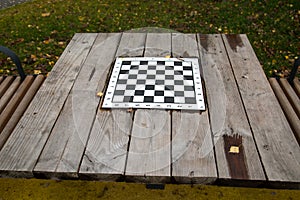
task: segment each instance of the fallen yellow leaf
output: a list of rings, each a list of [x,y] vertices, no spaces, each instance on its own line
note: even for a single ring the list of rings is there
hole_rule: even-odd
[[[46,17],[50,16],[50,12],[46,12],[48,13],[42,13],[42,17]]]
[[[103,93],[102,92],[98,92],[97,95],[98,97],[102,97],[103,95]]]
[[[34,74],[37,75],[42,73],[41,70],[34,70]]]

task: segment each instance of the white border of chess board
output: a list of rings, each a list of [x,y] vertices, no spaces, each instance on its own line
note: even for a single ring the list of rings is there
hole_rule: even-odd
[[[141,108],[164,109],[170,109],[191,110],[205,110],[205,105],[203,91],[201,81],[201,77],[199,67],[198,58],[175,58],[153,57],[128,57],[124,58],[117,58],[114,65],[110,79],[104,99],[103,103],[102,108]],[[186,61],[192,63],[193,75],[194,86],[195,90],[196,104],[191,104],[183,103],[185,104],[173,103],[151,103],[145,102],[147,103],[126,102],[122,103],[123,102],[113,103],[112,101],[115,89],[121,68],[122,64],[122,61]]]

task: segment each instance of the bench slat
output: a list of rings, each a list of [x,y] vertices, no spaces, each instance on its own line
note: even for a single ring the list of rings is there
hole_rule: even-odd
[[[297,138],[298,143],[300,143],[300,123],[299,118],[298,118],[296,113],[288,99],[284,93],[278,82],[275,78],[270,78],[269,81],[276,96],[292,128],[295,134],[296,140]]]
[[[3,80],[3,81],[0,86],[0,97],[1,99],[4,94],[5,94],[6,90],[7,90],[14,79],[14,78],[13,76],[9,76],[7,77]]]
[[[295,91],[299,98],[300,98],[300,83],[298,78],[296,78],[293,80]]]
[[[279,79],[279,83],[281,86],[283,90],[291,104],[295,111],[299,119],[300,115],[300,100],[299,98],[288,81],[284,78],[280,78],[282,79]]]
[[[4,109],[6,105],[7,105],[11,98],[14,94],[15,92],[18,88],[21,82],[21,78],[19,77],[17,77],[6,91],[5,93],[0,100],[0,115],[1,113]]]
[[[27,108],[32,99],[36,93],[40,86],[44,80],[45,77],[42,75],[38,75],[28,90],[18,106],[17,107],[15,111],[7,123],[0,135],[0,151],[7,140],[14,128],[20,119]]]
[[[2,75],[0,78],[0,84],[1,84],[4,78]]]
[[[26,92],[30,86],[33,81],[34,77],[32,76],[27,76],[10,101],[3,111],[0,116],[0,131],[1,133],[6,124],[9,120],[13,113],[24,96]]]

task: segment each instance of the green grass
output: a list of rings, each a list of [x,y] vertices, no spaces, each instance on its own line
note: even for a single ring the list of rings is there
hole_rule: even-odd
[[[300,53],[300,4],[298,0],[266,0],[262,1],[256,0],[236,0],[218,1],[196,0],[81,0],[36,0],[31,2],[19,5],[8,9],[0,10],[0,45],[4,45],[14,50],[20,57],[27,73],[33,74],[35,70],[40,70],[44,73],[50,70],[61,54],[75,32],[119,32],[144,27],[160,27],[186,33],[192,33],[197,32],[206,34],[215,33],[246,33],[265,71],[268,76],[278,75],[285,76],[292,65],[294,58]],[[14,74],[16,70],[3,55],[0,59],[0,74]]]

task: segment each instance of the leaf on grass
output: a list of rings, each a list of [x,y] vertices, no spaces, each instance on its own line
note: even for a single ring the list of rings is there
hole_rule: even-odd
[[[42,13],[41,16],[44,17],[49,17],[50,16],[50,12],[46,12],[48,13]]]
[[[41,70],[34,70],[34,74],[37,75],[42,73]]]

